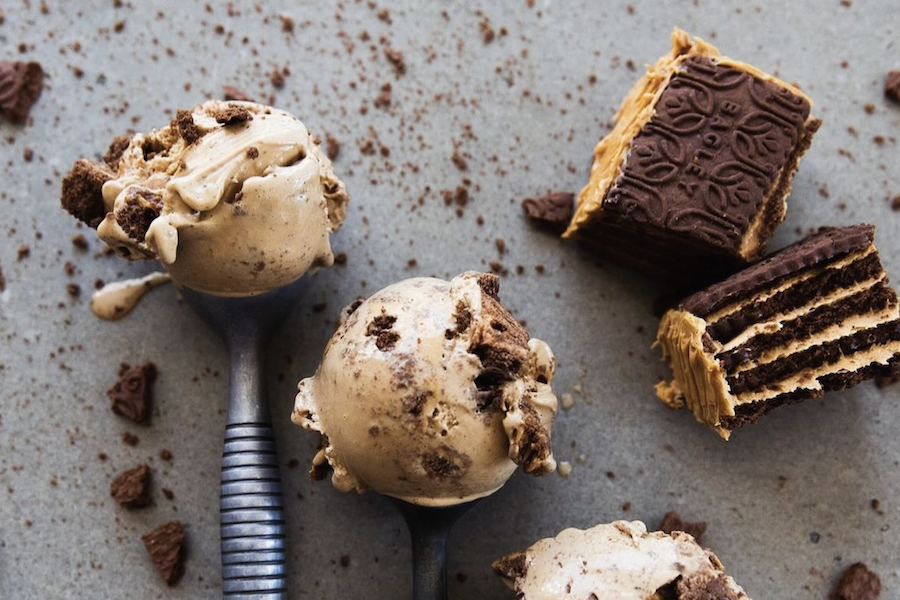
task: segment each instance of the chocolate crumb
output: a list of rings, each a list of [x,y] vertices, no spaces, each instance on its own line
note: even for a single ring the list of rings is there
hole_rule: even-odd
[[[390,83],[386,82],[381,87],[380,93],[375,99],[373,103],[376,108],[387,108],[390,106],[392,99],[392,87]]]
[[[77,249],[82,250],[88,250],[88,244],[87,240],[84,235],[80,234],[76,234],[76,235],[72,237],[71,242]]]
[[[242,106],[229,105],[223,108],[213,111],[211,115],[219,124],[227,127],[244,123],[253,119],[253,116],[250,111]]]
[[[450,159],[459,170],[467,170],[467,162],[464,156],[455,150]]]
[[[329,134],[326,134],[326,154],[330,160],[335,161],[340,153],[341,148],[341,144],[339,140]]]
[[[674,531],[681,531],[689,534],[694,537],[698,544],[702,544],[702,538],[707,528],[707,522],[688,522],[683,520],[676,511],[668,511],[665,515],[658,528],[665,533],[670,534]]]
[[[34,151],[30,148],[26,147],[23,151],[23,159],[24,161],[29,163],[33,161],[34,155]]]
[[[175,584],[183,573],[185,548],[184,543],[185,536],[182,524],[178,521],[170,521],[159,526],[142,536],[143,543],[154,565],[162,578],[170,586]]]
[[[130,446],[136,446],[139,442],[139,437],[127,431],[123,433],[121,438],[123,443]]]
[[[334,255],[334,263],[341,266],[346,265],[347,261],[347,254],[344,252],[340,252]]]
[[[110,494],[121,507],[128,508],[146,507],[150,502],[149,488],[151,471],[147,465],[140,465],[119,474],[112,482],[110,488]]]
[[[61,204],[67,211],[81,221],[94,228],[99,225],[106,213],[102,195],[102,185],[113,178],[113,173],[105,167],[80,158],[74,163],[72,168],[63,179],[61,189]]]
[[[17,261],[21,261],[30,256],[30,247],[24,244],[23,244],[18,247],[17,252]]]
[[[280,89],[284,87],[285,83],[285,78],[283,74],[280,70],[276,69],[270,75],[270,81],[275,88]]]
[[[191,112],[187,110],[178,110],[175,119],[175,125],[180,135],[188,145],[192,144],[203,136],[203,134],[193,121],[193,117]]]
[[[152,384],[157,374],[156,367],[151,361],[142,365],[131,367],[120,375],[121,379],[106,393],[112,402],[112,411],[137,423],[143,423],[149,419],[152,406]]]
[[[173,454],[170,450],[166,449],[161,449],[159,453],[159,455],[160,459],[165,460],[163,461],[169,462],[173,460]]]
[[[893,211],[900,211],[900,195],[897,195],[891,200],[890,204]]]
[[[233,101],[254,102],[253,98],[238,88],[230,85],[225,85],[222,87],[223,95],[223,99],[227,101]]]
[[[129,146],[132,138],[127,135],[122,135],[114,138],[111,142],[106,152],[103,157],[103,161],[114,171],[116,171],[122,156]]]
[[[164,496],[167,500],[174,500],[175,495],[173,491],[167,488],[162,488],[162,492]]]
[[[292,17],[283,14],[280,18],[281,19],[282,27],[281,27],[283,32],[292,34],[294,31],[295,25],[294,21]]]
[[[864,105],[864,110],[868,115],[874,114],[876,108],[874,104],[868,103]]]
[[[570,192],[554,192],[535,198],[527,198],[521,202],[528,221],[538,227],[560,234],[565,230],[568,225],[573,213],[574,194]]]
[[[66,285],[66,290],[69,296],[73,298],[78,298],[81,294],[81,289],[79,285],[74,283],[70,283]]]
[[[253,146],[250,146],[246,151],[247,156],[252,160],[254,160],[259,157],[259,152],[257,148]]]
[[[391,315],[382,314],[375,317],[372,322],[367,325],[366,336],[376,337],[376,346],[379,350],[386,351],[392,349],[396,343],[401,338],[399,334],[391,330],[398,317]]]
[[[351,560],[349,555],[344,555],[340,557],[340,566],[343,568],[348,568],[350,565]]]
[[[6,288],[6,281],[2,271],[2,268],[0,268],[0,293],[4,292]]]
[[[12,123],[22,124],[26,122],[31,108],[39,97],[43,89],[43,79],[44,73],[40,63],[34,62],[0,61],[0,114],[5,115]]]
[[[900,70],[892,70],[886,75],[884,90],[885,96],[896,102],[900,102]]]
[[[392,64],[398,76],[405,73],[406,67],[403,52],[389,46],[384,48],[384,53],[387,59]]]
[[[484,43],[487,44],[491,43],[495,39],[496,35],[495,32],[488,19],[486,18],[479,23],[479,27],[482,37]]]
[[[881,594],[881,581],[877,574],[873,572],[863,563],[856,562],[845,570],[837,584],[832,595],[832,600],[875,600]]]

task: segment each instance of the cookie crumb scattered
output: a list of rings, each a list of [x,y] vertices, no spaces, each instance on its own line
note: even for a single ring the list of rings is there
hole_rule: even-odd
[[[44,72],[42,66],[36,62],[0,61],[0,114],[17,124],[24,124],[27,120],[31,108],[40,96],[43,89]]]
[[[141,537],[145,547],[155,567],[162,578],[170,586],[175,584],[181,576],[184,569],[185,542],[184,530],[180,521],[169,521],[158,526]]]
[[[554,192],[534,198],[527,198],[521,203],[528,221],[537,227],[560,234],[565,230],[571,219],[573,212],[574,193],[568,192]]]
[[[846,569],[838,582],[832,595],[832,600],[875,600],[881,594],[881,581],[877,574],[873,572],[863,563],[857,562]]]
[[[106,393],[112,402],[112,411],[137,423],[144,423],[149,419],[152,406],[152,384],[156,377],[157,373],[155,365],[150,361],[142,365],[130,367],[122,374],[120,380]]]
[[[900,70],[893,70],[888,73],[885,80],[884,90],[885,96],[896,102],[900,102]]]
[[[150,468],[146,465],[140,465],[120,473],[112,482],[110,488],[110,494],[121,507],[128,508],[146,507],[150,502]]]

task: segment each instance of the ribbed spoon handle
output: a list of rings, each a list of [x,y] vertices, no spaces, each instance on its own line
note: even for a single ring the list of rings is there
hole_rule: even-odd
[[[282,600],[287,598],[285,536],[282,487],[272,425],[261,423],[228,424],[225,434],[221,480],[220,508],[223,598],[230,600]]]

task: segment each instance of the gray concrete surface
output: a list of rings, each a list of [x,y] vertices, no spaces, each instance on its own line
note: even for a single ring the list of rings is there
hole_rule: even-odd
[[[88,253],[75,250],[69,239],[82,230],[58,206],[59,181],[75,157],[100,155],[113,134],[165,124],[174,110],[217,95],[225,83],[298,114],[314,131],[328,132],[344,143],[335,167],[354,196],[348,219],[333,245],[348,255],[348,265],[323,271],[271,347],[270,389],[285,467],[294,597],[392,599],[410,596],[410,556],[405,526],[388,501],[373,495],[344,495],[304,475],[317,441],[288,422],[296,380],[313,372],[341,305],[403,277],[485,269],[493,259],[525,270],[502,279],[502,296],[535,335],[549,341],[559,357],[558,394],[580,389],[574,408],[560,414],[554,434],[557,457],[574,465],[570,477],[517,477],[460,522],[451,539],[452,598],[511,599],[490,571],[491,560],[568,526],[585,526],[621,518],[646,520],[653,527],[670,508],[710,524],[706,540],[754,599],[824,599],[840,570],[862,559],[882,576],[886,598],[900,598],[900,389],[868,386],[778,411],[726,444],[684,414],[667,411],[655,400],[652,385],[666,371],[650,347],[656,325],[650,303],[664,291],[659,285],[527,227],[518,205],[523,197],[548,190],[578,190],[587,180],[590,153],[641,65],[665,53],[674,24],[713,41],[725,52],[800,84],[817,102],[816,112],[825,122],[795,180],[787,217],[772,246],[780,247],[813,226],[869,221],[879,224],[877,240],[892,279],[900,281],[900,213],[891,212],[887,198],[900,194],[900,109],[882,98],[885,71],[900,68],[900,4],[892,0],[760,2],[636,2],[568,1],[442,3],[407,1],[392,3],[387,17],[365,2],[234,3],[231,17],[224,3],[176,2],[47,1],[11,0],[1,5],[1,57],[40,60],[49,83],[26,128],[0,124],[0,264],[8,282],[0,302],[0,598],[214,598],[220,596],[217,515],[218,473],[227,367],[222,346],[167,287],[155,291],[125,320],[110,325],[91,316],[86,301],[94,281],[143,274],[158,267],[96,256],[102,245],[92,237]],[[105,395],[121,362],[155,361],[160,371],[152,426],[134,427],[109,411]],[[187,573],[178,586],[166,589],[150,566],[138,535],[170,517],[185,521],[189,538]],[[124,512],[108,496],[111,477],[141,460],[155,468],[155,507]],[[471,179],[471,199],[461,218],[445,206],[438,191],[455,187]],[[382,54],[380,37],[405,53],[408,73],[397,78]],[[384,82],[392,83],[392,105],[386,110],[372,106]],[[274,89],[267,73],[289,66],[284,89]],[[359,148],[375,138],[390,154],[364,155]],[[478,24],[487,17],[497,37],[485,45]],[[463,173],[451,161],[455,141],[468,163]],[[65,287],[71,281],[83,287],[82,299],[70,300]],[[135,448],[119,441],[124,430],[141,437]],[[283,31],[282,13],[293,18],[294,33]],[[500,259],[493,244],[500,236],[508,252]],[[170,464],[157,457],[163,447],[175,454]],[[17,249],[24,243],[31,254],[17,261]]]

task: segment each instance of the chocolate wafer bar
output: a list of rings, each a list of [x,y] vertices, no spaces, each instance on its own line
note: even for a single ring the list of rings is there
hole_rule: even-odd
[[[900,375],[900,312],[897,295],[889,284],[874,243],[874,226],[863,224],[840,228],[826,228],[721,282],[686,298],[679,307],[664,314],[656,340],[674,373],[673,381],[657,383],[657,396],[671,408],[689,407],[698,421],[716,430],[726,440],[737,427],[756,422],[761,416],[783,405],[823,396],[826,391],[845,389],[867,379]]]
[[[716,48],[677,29],[673,32],[671,53],[658,60],[634,86],[617,111],[615,128],[596,146],[589,184],[579,194],[577,210],[564,236],[584,242],[645,271],[707,282],[733,272],[764,254],[766,241],[784,217],[792,176],[821,122],[811,115],[812,101],[795,87],[748,64],[722,56]]]

